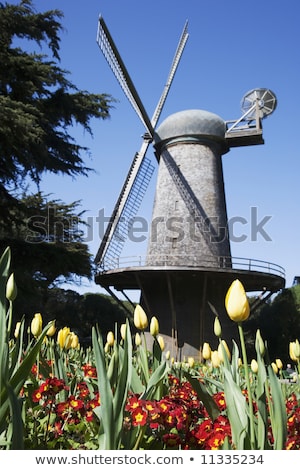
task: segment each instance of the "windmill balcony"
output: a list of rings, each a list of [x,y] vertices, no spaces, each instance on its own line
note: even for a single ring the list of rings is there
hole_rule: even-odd
[[[274,275],[285,278],[285,272],[284,268],[277,264],[262,260],[238,257],[232,257],[218,256],[218,268],[222,270],[235,270],[256,271]],[[149,263],[146,264],[146,256],[127,256],[115,258],[114,260],[110,260],[110,265],[101,267],[100,271],[104,272],[117,269],[140,267],[150,268]],[[216,257],[210,258],[212,259],[194,256],[189,258],[184,254],[185,264],[185,268],[194,267],[199,268],[203,267],[207,271],[210,261],[214,271],[216,268]],[[172,262],[172,256],[155,256],[155,266],[166,267],[170,268],[175,265]],[[177,255],[175,259],[179,259]]]

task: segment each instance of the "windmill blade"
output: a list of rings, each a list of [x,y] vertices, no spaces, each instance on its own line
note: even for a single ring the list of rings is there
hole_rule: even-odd
[[[155,110],[149,127],[141,117],[150,137],[144,135],[143,142],[140,150],[135,156],[116,204],[106,230],[95,258],[95,262],[104,270],[116,268],[118,264],[118,260],[129,231],[140,206],[141,202],[149,183],[154,170],[153,166],[145,156],[147,151],[157,123],[161,113],[183,52],[188,36],[187,30],[188,22],[186,21],[174,56],[168,77],[161,96]],[[118,80],[127,97],[129,93],[131,95],[129,100],[136,110],[144,109],[141,103],[140,107],[136,101],[134,93],[129,92],[135,89],[131,81],[102,17],[100,17],[97,37],[101,36],[101,40],[98,43],[106,58],[109,54],[110,59],[107,60]],[[125,85],[131,83],[128,89]],[[127,73],[126,81],[123,80]],[[142,117],[145,113],[141,113]]]
[[[95,258],[95,262],[101,269],[105,270],[112,269],[118,266],[118,260],[125,242],[128,236],[128,233],[133,223],[153,173],[154,168],[149,159],[144,158],[151,140],[144,139],[140,152],[136,153],[124,184],[103,237],[98,251]]]
[[[173,80],[177,69],[187,41],[189,36],[187,31],[188,25],[188,21],[186,21],[180,38],[178,44],[173,60],[168,77],[161,96],[153,115],[151,122],[153,128],[155,128],[160,116],[171,86]]]
[[[133,83],[125,66],[114,42],[105,23],[105,22],[101,15],[99,17],[97,35],[97,42],[105,58],[129,101],[138,115],[149,134],[153,137],[154,131],[149,117],[145,109]]]

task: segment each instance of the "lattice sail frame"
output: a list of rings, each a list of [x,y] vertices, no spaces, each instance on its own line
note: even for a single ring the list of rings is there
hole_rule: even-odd
[[[136,153],[121,191],[97,253],[95,258],[95,262],[101,270],[108,270],[118,267],[118,260],[141,203],[154,171],[154,167],[149,160],[145,156],[154,134],[154,130],[159,119],[188,38],[188,31],[187,33],[188,22],[186,21],[174,56],[168,77],[162,93],[154,112],[152,119],[150,120],[122,59],[105,23],[104,19],[100,15],[98,24],[97,39],[98,45],[127,98],[136,112],[145,127],[147,132],[143,137],[143,142],[140,151]]]

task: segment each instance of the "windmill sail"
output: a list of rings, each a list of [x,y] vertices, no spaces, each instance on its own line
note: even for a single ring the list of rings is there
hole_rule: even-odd
[[[148,133],[153,137],[153,127],[146,111],[132,81],[113,40],[105,23],[104,19],[100,16],[99,18],[97,36],[97,43],[116,78],[129,101],[145,126]]]
[[[118,51],[111,37],[107,27],[102,17],[100,15],[98,26],[97,41],[99,46],[125,94],[143,123],[148,133],[144,135],[143,142],[140,151],[136,153],[107,227],[100,246],[95,258],[95,262],[103,270],[113,269],[118,267],[118,260],[132,224],[138,211],[154,170],[154,168],[150,161],[145,156],[153,136],[155,129],[166,99],[182,54],[188,38],[187,27],[187,22],[186,22],[178,44],[167,80],[151,121],[148,116]]]

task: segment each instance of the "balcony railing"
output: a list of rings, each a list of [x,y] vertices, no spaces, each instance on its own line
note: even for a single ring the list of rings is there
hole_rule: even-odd
[[[232,269],[252,271],[256,271],[276,275],[285,278],[285,272],[284,268],[277,264],[262,260],[237,257],[227,257],[223,256],[207,258],[192,256],[182,256],[182,262],[179,256],[158,256],[152,255],[146,261],[146,256],[131,256],[121,257],[114,259],[112,265],[108,266],[102,266],[99,271],[103,272],[115,269],[120,269],[140,267],[167,267],[200,268],[207,269],[214,268],[228,270]]]

